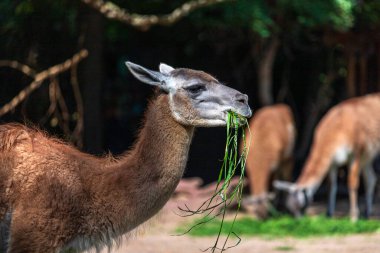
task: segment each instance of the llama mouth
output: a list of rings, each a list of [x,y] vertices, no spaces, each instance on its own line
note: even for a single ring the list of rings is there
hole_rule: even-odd
[[[246,119],[251,117],[252,115],[252,111],[250,107],[249,106],[245,106],[243,107],[231,108],[225,111],[226,115],[229,111],[235,113],[240,118],[244,118]]]
[[[242,117],[246,118],[250,118],[252,115],[252,111],[250,107],[248,106],[246,106],[246,108],[242,110],[238,111],[235,111],[235,113],[236,113]]]
[[[225,113],[225,118],[226,124],[229,120],[231,123],[231,119],[229,119],[229,113],[235,114],[231,117],[233,117],[232,122],[236,123],[234,124],[230,127],[235,127],[236,125],[239,127],[243,126],[247,124],[247,118],[251,116],[251,112],[247,114],[244,115],[239,112],[238,112],[234,110],[226,110]],[[249,110],[250,112],[250,109]],[[246,115],[248,116],[245,116]]]

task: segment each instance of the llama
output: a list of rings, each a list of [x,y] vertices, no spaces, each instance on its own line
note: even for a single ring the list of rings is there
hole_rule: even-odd
[[[270,200],[275,196],[269,192],[272,179],[291,180],[291,176],[293,167],[293,160],[292,158],[296,132],[292,111],[286,104],[277,104],[265,107],[257,111],[250,121],[249,128],[246,132],[247,137],[245,145],[250,147],[247,155],[246,168],[249,181],[250,191],[250,196],[242,201],[243,207],[258,218],[267,218]],[[250,139],[250,133],[252,136]]]
[[[227,111],[234,111],[245,117],[251,116],[247,95],[221,84],[213,77],[205,72],[182,68],[175,69],[165,64],[160,64],[159,71],[150,70],[130,62],[126,62],[127,67],[138,80],[156,87],[159,90],[148,106],[145,116],[144,124],[133,147],[118,158],[97,157],[83,153],[70,145],[48,136],[40,131],[18,124],[5,124],[0,126],[0,215],[3,219],[2,227],[8,227],[8,253],[59,252],[72,248],[78,251],[94,248],[98,251],[106,246],[111,247],[114,241],[134,229],[157,213],[168,200],[183,174],[195,127],[210,127],[225,126]]]
[[[330,187],[327,214],[331,217],[334,213],[336,200],[338,167],[344,165],[348,165],[349,169],[348,174],[348,185],[350,204],[350,217],[352,221],[356,221],[359,216],[358,199],[358,190],[360,179],[360,173],[363,172],[366,194],[366,211],[365,216],[370,216],[372,209],[373,196],[376,183],[376,175],[373,169],[372,164],[373,160],[380,152],[380,118],[378,114],[380,107],[380,93],[372,94],[347,100],[333,107],[322,119],[315,130],[313,143],[311,149],[310,154],[298,179],[294,184],[286,182],[277,181],[273,184],[278,189],[287,191],[289,194],[286,203],[289,210],[296,216],[301,216],[307,207],[312,201],[314,194],[326,176],[330,179]]]

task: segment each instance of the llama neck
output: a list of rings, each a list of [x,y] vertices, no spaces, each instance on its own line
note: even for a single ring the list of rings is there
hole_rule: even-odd
[[[325,177],[328,173],[333,163],[334,147],[322,147],[322,149],[318,148],[313,149],[310,158],[306,162],[305,166],[296,182],[299,188],[306,189],[308,193],[312,196],[317,190]]]
[[[145,116],[145,121],[144,126],[140,132],[138,139],[134,147],[121,164],[121,167],[128,168],[130,162],[135,163],[135,169],[136,179],[142,182],[148,181],[155,182],[164,186],[173,184],[177,185],[178,180],[182,177],[187,161],[189,149],[193,134],[194,127],[184,126],[175,121],[172,116],[169,108],[168,97],[165,95],[161,95],[155,101],[151,102]]]
[[[174,190],[183,174],[187,162],[189,147],[192,139],[194,127],[184,126],[176,122],[171,115],[167,95],[159,95],[155,100],[151,102],[145,115],[145,121],[144,126],[141,130],[133,149],[126,154],[119,162],[114,165],[108,183],[119,189],[124,189],[122,198],[122,202],[126,202],[120,211],[128,217],[130,223],[138,224],[148,219],[160,210],[167,201]]]

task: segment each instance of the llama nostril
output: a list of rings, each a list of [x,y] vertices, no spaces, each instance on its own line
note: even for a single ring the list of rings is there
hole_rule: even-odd
[[[240,94],[236,94],[236,98],[235,96],[236,101],[240,103],[247,104],[248,102],[248,96],[244,94],[238,93]]]

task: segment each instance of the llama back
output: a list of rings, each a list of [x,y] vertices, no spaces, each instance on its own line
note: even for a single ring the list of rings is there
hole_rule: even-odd
[[[252,135],[251,139],[247,137],[247,147],[251,141],[250,150],[247,159],[247,173],[252,175],[252,179],[256,182],[251,182],[252,187],[251,191],[255,194],[260,194],[267,191],[269,177],[285,159],[290,158],[293,148],[295,136],[294,122],[291,110],[286,104],[278,104],[277,105],[261,108],[250,121],[250,131],[247,131],[247,136]]]
[[[11,195],[11,186],[10,179],[13,174],[12,168],[14,168],[16,163],[14,153],[12,150],[17,144],[22,142],[28,139],[30,139],[30,135],[24,126],[17,124],[5,124],[0,126],[0,252],[6,252],[8,243],[8,239],[10,226],[11,212],[10,203],[12,198]]]
[[[0,125],[0,151],[4,152],[9,151],[15,146],[19,143],[23,142],[27,140],[32,140],[32,134],[33,136],[35,131],[24,126],[20,124],[16,124],[12,123],[13,124],[6,124]]]
[[[80,163],[85,174],[87,173],[87,155],[80,156],[80,151],[65,143],[49,136],[39,130],[27,127],[20,124],[5,124],[0,126],[0,252],[5,252],[7,245],[10,221],[11,218],[17,216],[17,213],[13,213],[15,206],[22,206],[22,208],[33,212],[33,208],[37,207],[46,210],[55,210],[55,212],[44,214],[52,218],[47,220],[46,226],[50,226],[50,222],[57,218],[64,219],[66,218],[63,214],[71,212],[70,219],[74,220],[78,219],[79,215],[75,210],[82,210],[82,214],[89,211],[84,207],[88,202],[88,198],[83,192],[82,188],[83,186],[80,179],[82,175],[78,173]],[[68,226],[57,225],[62,230],[73,229],[68,221]],[[48,238],[53,244],[58,242]],[[68,169],[68,163],[71,163],[71,169]]]
[[[15,150],[21,146],[27,146],[26,143],[31,143],[35,131],[24,126],[20,124],[4,124],[0,126],[0,219],[3,218],[8,208],[9,202],[11,198],[12,193],[11,186],[11,182],[10,178],[15,174],[14,171],[18,164],[20,164],[20,156],[18,155],[19,151]]]
[[[38,130],[19,124],[6,124],[0,126],[0,196],[6,194],[12,203],[12,199],[18,199],[18,194],[25,194],[26,192],[39,191],[48,187],[46,184],[42,184],[47,178],[54,179],[59,183],[66,186],[70,189],[77,190],[75,186],[81,187],[79,183],[81,176],[78,168],[81,163],[83,174],[92,165],[87,163],[88,159],[87,155],[81,155],[81,152],[69,145],[54,138],[49,137],[44,133]],[[12,177],[12,182],[7,179]],[[11,183],[13,187],[8,187]]]

